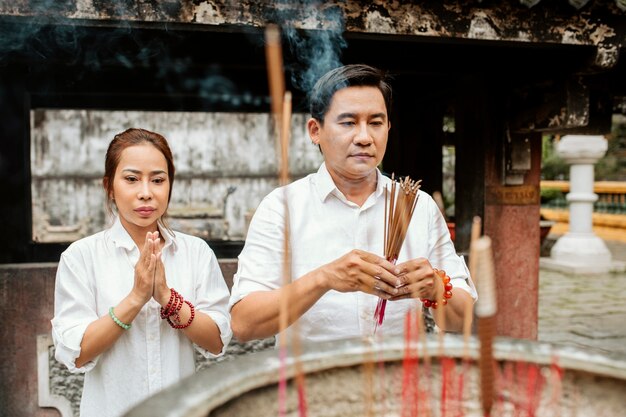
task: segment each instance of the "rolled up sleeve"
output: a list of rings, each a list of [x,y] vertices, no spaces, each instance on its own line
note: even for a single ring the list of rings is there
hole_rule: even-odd
[[[462,289],[468,292],[476,302],[477,296],[477,292],[471,278],[469,270],[463,257],[458,255],[451,239],[449,231],[445,220],[439,209],[430,196],[424,194],[419,197],[428,199],[427,209],[431,220],[430,224],[429,247],[432,248],[430,253],[429,258],[433,267],[444,270],[451,279],[450,283],[456,288]]]
[[[194,344],[195,349],[202,354],[205,358],[214,357],[218,357],[223,355],[232,337],[232,332],[230,324],[230,316],[228,308],[229,292],[217,260],[211,249],[206,246],[206,253],[199,258],[206,260],[206,264],[201,269],[200,279],[198,280],[196,288],[196,309],[208,315],[215,323],[219,329],[223,347],[220,353],[214,354],[203,348]]]
[[[85,269],[80,263],[65,252],[61,257],[57,270],[55,286],[54,316],[51,322],[52,326],[52,335],[55,347],[55,358],[67,367],[71,373],[82,373],[90,371],[97,364],[97,357],[78,369],[75,364],[76,358],[80,355],[82,339],[89,324],[98,318],[95,307],[95,297],[85,278]]]
[[[280,288],[282,284],[282,275],[284,246],[284,208],[281,189],[277,189],[267,196],[258,207],[250,225],[247,235],[245,245],[238,259],[238,269],[233,280],[233,286],[229,304],[229,311],[238,302],[250,293],[260,291],[268,291]]]

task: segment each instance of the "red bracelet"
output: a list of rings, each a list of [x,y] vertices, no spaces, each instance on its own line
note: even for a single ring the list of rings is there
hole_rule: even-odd
[[[182,306],[183,301],[183,297],[176,291],[172,288],[170,289],[171,293],[170,300],[165,308],[161,308],[160,315],[161,319],[164,319],[176,313]]]
[[[160,315],[161,319],[165,319],[167,316],[166,312],[168,312],[172,307],[172,301],[173,303],[175,297],[176,291],[172,289],[170,289],[170,298],[166,306],[161,308],[160,311]]]
[[[183,302],[190,306],[191,314],[189,320],[184,324],[175,324],[175,323],[171,321],[170,317],[167,317],[167,320],[171,327],[175,329],[183,329],[191,325],[192,321],[194,320],[195,314],[195,310],[194,306],[188,301],[186,300]],[[178,322],[179,318],[180,317],[176,313],[176,318]],[[180,307],[179,306],[177,313],[180,309]],[[181,306],[182,308],[182,304],[181,302]]]
[[[172,312],[168,317],[168,318],[173,316],[176,321],[176,322],[180,322],[180,317],[179,313],[183,305],[185,300],[183,298],[179,293],[177,298],[178,302]]]
[[[448,304],[448,299],[452,298],[452,290],[453,286],[450,282],[450,277],[443,270],[433,269],[434,273],[442,279],[444,286],[444,292],[443,297],[444,297],[441,301],[442,306]],[[426,308],[431,308],[436,309],[439,305],[436,300],[430,300],[425,298],[420,300]]]

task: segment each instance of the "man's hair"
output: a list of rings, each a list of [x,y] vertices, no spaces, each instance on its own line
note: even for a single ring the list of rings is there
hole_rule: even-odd
[[[325,115],[328,111],[334,95],[336,91],[347,87],[360,86],[370,86],[378,88],[382,93],[385,103],[388,117],[391,109],[392,97],[392,90],[388,80],[387,74],[381,70],[364,64],[353,64],[336,68],[328,72],[317,81],[312,90],[310,96],[310,110],[311,116],[323,124]]]

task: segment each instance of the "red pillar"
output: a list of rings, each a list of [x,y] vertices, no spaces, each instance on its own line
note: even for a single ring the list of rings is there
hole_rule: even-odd
[[[485,186],[484,233],[492,239],[496,277],[497,300],[498,308],[496,319],[496,335],[536,340],[538,332],[538,308],[539,290],[538,286],[540,246],[539,226],[540,212],[540,198],[539,194],[541,153],[541,138],[539,134],[526,135],[530,142],[531,168],[524,175],[523,184],[511,186],[503,185],[501,155],[496,146],[486,150],[488,154],[485,160]]]

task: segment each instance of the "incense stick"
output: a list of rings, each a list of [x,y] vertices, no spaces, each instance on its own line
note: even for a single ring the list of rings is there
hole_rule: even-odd
[[[281,349],[286,349],[287,343],[287,339],[284,335],[289,323],[287,300],[288,299],[286,286],[291,282],[291,274],[289,238],[290,233],[289,226],[289,215],[287,197],[287,189],[283,187],[284,215],[283,257],[282,284],[283,288],[279,303],[279,344]],[[288,156],[289,130],[290,126],[291,106],[291,95],[287,91],[283,103],[282,122],[280,133],[280,140],[281,158],[279,172],[279,176],[281,185],[286,185],[289,179]]]
[[[278,135],[277,148],[277,154],[279,161],[279,181],[281,186],[288,185],[290,176],[288,160],[291,117],[292,108],[290,92],[285,92],[284,74],[279,29],[275,25],[271,25],[266,28],[266,55],[268,70],[268,78],[273,118],[275,130]],[[287,377],[286,373],[287,361],[287,337],[286,332],[289,322],[289,314],[287,302],[289,289],[288,285],[291,281],[291,260],[289,244],[289,213],[286,188],[283,188],[284,213],[284,234],[282,282],[282,288],[279,300],[279,354],[280,366],[279,375],[278,412],[281,417],[286,415],[287,401]],[[299,334],[296,321],[292,333],[292,341],[294,348],[295,378],[297,387],[299,411],[300,417],[305,417],[307,411],[304,384],[304,376],[301,364],[298,359],[300,352]]]
[[[283,109],[282,101],[284,96],[285,88],[283,62],[279,28],[275,25],[267,25],[265,32],[266,45],[265,49],[268,71],[268,77],[272,112],[277,119],[277,124]]]
[[[280,147],[281,151],[280,160],[279,177],[280,185],[284,186],[290,182],[289,167],[289,157],[288,159],[289,151],[290,134],[292,103],[292,97],[291,92],[287,91],[284,95],[281,127],[280,136]]]
[[[395,264],[397,262],[402,245],[405,239],[406,235],[418,198],[418,192],[421,185],[421,180],[415,181],[410,179],[408,176],[398,181],[395,180],[395,176],[392,173],[391,186],[388,199],[387,187],[385,187],[385,212],[384,235],[384,255],[387,260]],[[378,301],[374,315],[375,325],[374,332],[383,321],[387,301],[381,298]]]
[[[272,119],[274,130],[278,140],[275,143],[275,149],[278,161],[282,161],[281,156],[283,154],[282,141],[284,128],[282,115],[284,110],[283,101],[285,98],[285,87],[282,51],[279,27],[273,24],[266,26],[265,35],[265,50],[270,98]],[[283,178],[278,178],[282,182]]]
[[[494,397],[494,362],[492,349],[495,330],[496,299],[495,290],[495,279],[491,241],[489,237],[484,236],[474,241],[476,279],[479,293],[479,297],[476,308],[476,314],[478,318],[478,331],[480,343],[480,355],[479,359],[481,400],[484,415],[489,417],[493,405]]]
[[[470,278],[476,276],[476,263],[477,259],[475,251],[475,242],[479,239],[481,232],[481,228],[482,222],[480,216],[475,216],[472,221],[470,245],[469,264]],[[464,354],[464,358],[469,358],[469,340],[471,336],[471,329],[473,313],[473,303],[467,303],[465,310],[463,326]]]

